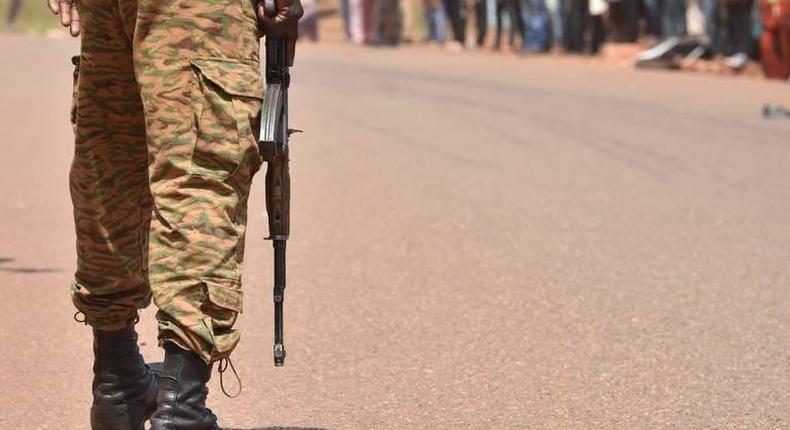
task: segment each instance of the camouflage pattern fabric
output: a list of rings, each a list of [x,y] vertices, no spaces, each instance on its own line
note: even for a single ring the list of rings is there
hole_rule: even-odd
[[[78,266],[71,292],[73,302],[91,326],[108,331],[127,326],[152,299],[157,306],[160,344],[169,341],[198,353],[207,363],[228,357],[240,339],[233,326],[242,307],[240,264],[243,258],[247,202],[252,178],[262,163],[257,149],[257,128],[264,89],[259,69],[257,26],[252,0],[79,0],[83,31],[74,100],[75,152],[69,179],[77,234]]]

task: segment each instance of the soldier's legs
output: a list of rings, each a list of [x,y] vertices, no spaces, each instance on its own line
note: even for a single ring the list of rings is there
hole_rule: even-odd
[[[139,353],[136,334],[132,325],[138,310],[150,303],[150,291],[146,277],[146,253],[151,207],[147,176],[147,150],[142,107],[134,74],[131,45],[136,7],[134,0],[81,0],[79,5],[83,27],[80,58],[72,120],[75,124],[75,152],[70,177],[70,184],[77,235],[78,266],[71,292],[74,303],[94,330],[93,398],[90,420],[92,430],[139,430],[155,409],[158,390],[158,378],[144,363]]]
[[[257,149],[255,122],[260,112],[263,87],[259,69],[257,27],[252,1],[247,0],[140,0],[134,43],[134,65],[144,107],[150,161],[149,178],[154,206],[150,237],[149,278],[158,314],[160,344],[172,343],[197,354],[206,364],[227,357],[237,344],[240,335],[233,329],[242,301],[240,265],[242,258],[246,219],[246,204],[252,177],[262,163]]]
[[[74,304],[82,312],[87,323],[97,329],[109,331],[122,329],[135,319],[138,311],[150,302],[150,291],[146,277],[146,252],[151,206],[147,175],[147,150],[142,106],[134,74],[131,45],[135,3],[115,0],[81,0],[79,5],[83,28],[76,99],[75,152],[70,174],[70,185],[76,228],[78,265],[71,291]],[[123,15],[132,15],[131,23]]]

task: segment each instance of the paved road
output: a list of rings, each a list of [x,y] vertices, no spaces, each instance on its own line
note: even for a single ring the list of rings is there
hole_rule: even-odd
[[[294,195],[287,324],[288,365],[280,370],[271,366],[270,249],[266,243],[260,181],[256,184],[247,254],[244,335],[235,360],[244,382],[244,395],[233,401],[220,396],[216,377],[212,382],[211,405],[228,428],[251,430],[277,426],[328,429],[790,429],[790,121],[765,121],[758,115],[763,102],[790,103],[790,86],[762,81],[632,71],[576,58],[518,59],[475,54],[459,56],[432,49],[366,50],[340,46],[303,46],[294,78],[293,124],[307,131],[293,142]],[[71,148],[67,119],[69,86],[68,55],[77,49],[72,41],[9,37],[0,39],[2,66],[0,198],[0,363],[0,429],[86,429],[91,361],[89,330],[73,322],[66,288],[75,263],[66,178]],[[141,324],[146,358],[160,361],[150,309]]]

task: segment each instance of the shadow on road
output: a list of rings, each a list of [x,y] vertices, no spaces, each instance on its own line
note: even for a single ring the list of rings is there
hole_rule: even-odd
[[[245,429],[233,428],[223,428],[223,430],[327,430],[329,429],[314,427],[282,427],[275,426],[271,427],[265,427]]]
[[[5,272],[26,274],[47,273],[55,273],[63,271],[59,269],[47,268],[27,268],[23,267],[21,268],[0,268],[0,272]]]
[[[18,267],[0,267],[0,272],[19,273],[24,274],[47,273],[52,273],[61,272],[61,269],[47,268],[40,268]],[[0,257],[0,264],[15,262],[15,258]]]

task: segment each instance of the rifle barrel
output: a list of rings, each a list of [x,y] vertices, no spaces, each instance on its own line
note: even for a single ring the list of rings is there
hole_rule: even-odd
[[[274,316],[275,322],[274,333],[274,358],[275,366],[279,367],[284,365],[286,354],[283,341],[283,315],[284,293],[286,282],[286,240],[282,239],[273,239],[274,255]]]

